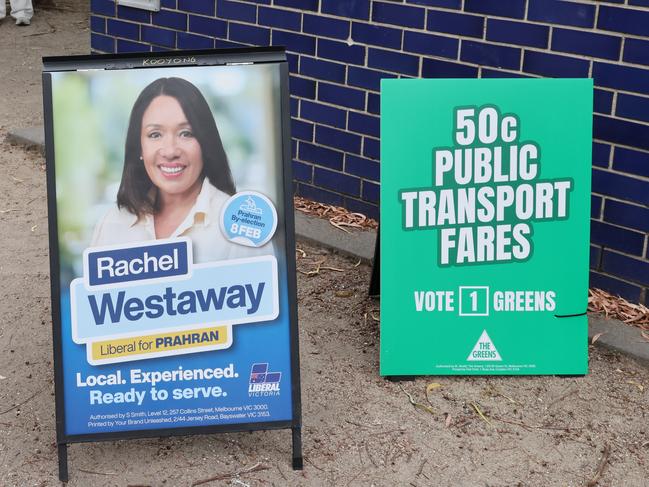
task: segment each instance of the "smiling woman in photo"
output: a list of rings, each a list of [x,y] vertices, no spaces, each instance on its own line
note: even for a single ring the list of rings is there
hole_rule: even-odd
[[[260,254],[259,250],[233,244],[224,237],[219,226],[221,207],[236,191],[226,154],[212,113],[204,97],[193,84],[182,78],[159,78],[145,87],[136,100],[132,109],[126,139],[123,174],[117,196],[117,206],[109,210],[95,228],[91,246],[131,243],[183,236],[192,239],[194,263],[213,261]]]

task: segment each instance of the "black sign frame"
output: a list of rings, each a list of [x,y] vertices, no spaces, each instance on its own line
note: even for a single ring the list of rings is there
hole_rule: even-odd
[[[45,132],[45,143],[50,260],[51,299],[53,338],[56,422],[56,440],[58,448],[59,480],[66,482],[69,478],[67,447],[70,443],[90,442],[142,438],[192,435],[278,429],[292,429],[292,468],[301,471],[303,464],[301,430],[302,426],[298,330],[295,240],[290,123],[289,71],[284,47],[256,48],[217,49],[144,53],[44,57],[42,73]],[[291,373],[292,420],[189,427],[167,428],[109,433],[72,435],[66,434],[65,411],[63,388],[63,360],[59,247],[56,194],[55,157],[51,73],[60,71],[128,69],[154,67],[209,66],[264,63],[279,63],[280,77],[281,131],[282,151],[284,222],[285,226]]]

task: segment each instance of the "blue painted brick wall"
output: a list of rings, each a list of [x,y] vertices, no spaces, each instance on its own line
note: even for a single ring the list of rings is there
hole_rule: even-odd
[[[591,240],[591,284],[649,305],[649,0],[640,0],[232,0],[163,0],[159,14],[116,5],[114,0],[91,0],[91,46],[94,52],[124,52],[271,44],[286,46],[289,60],[295,189],[301,196],[339,205],[378,218],[380,158],[380,79],[399,77],[462,78],[529,77],[593,77],[595,85],[594,102],[593,180]]]

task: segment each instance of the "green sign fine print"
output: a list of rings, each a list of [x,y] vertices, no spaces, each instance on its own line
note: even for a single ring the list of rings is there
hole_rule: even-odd
[[[586,308],[588,286],[593,84],[591,79],[475,79],[465,80],[381,80],[381,375],[495,375],[586,374],[588,369]]]

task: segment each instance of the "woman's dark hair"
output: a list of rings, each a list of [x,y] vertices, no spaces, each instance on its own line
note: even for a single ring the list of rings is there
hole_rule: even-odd
[[[142,153],[141,140],[142,119],[145,111],[156,97],[163,95],[174,97],[179,103],[201,148],[203,163],[202,177],[207,177],[212,185],[229,195],[233,195],[236,191],[226,154],[212,113],[203,95],[192,83],[180,78],[172,77],[157,79],[144,88],[135,102],[131,111],[125,146],[124,167],[121,181],[117,196],[117,204],[120,209],[124,208],[139,217],[147,213],[155,213],[158,208],[158,197],[151,194],[152,183],[140,158]]]

